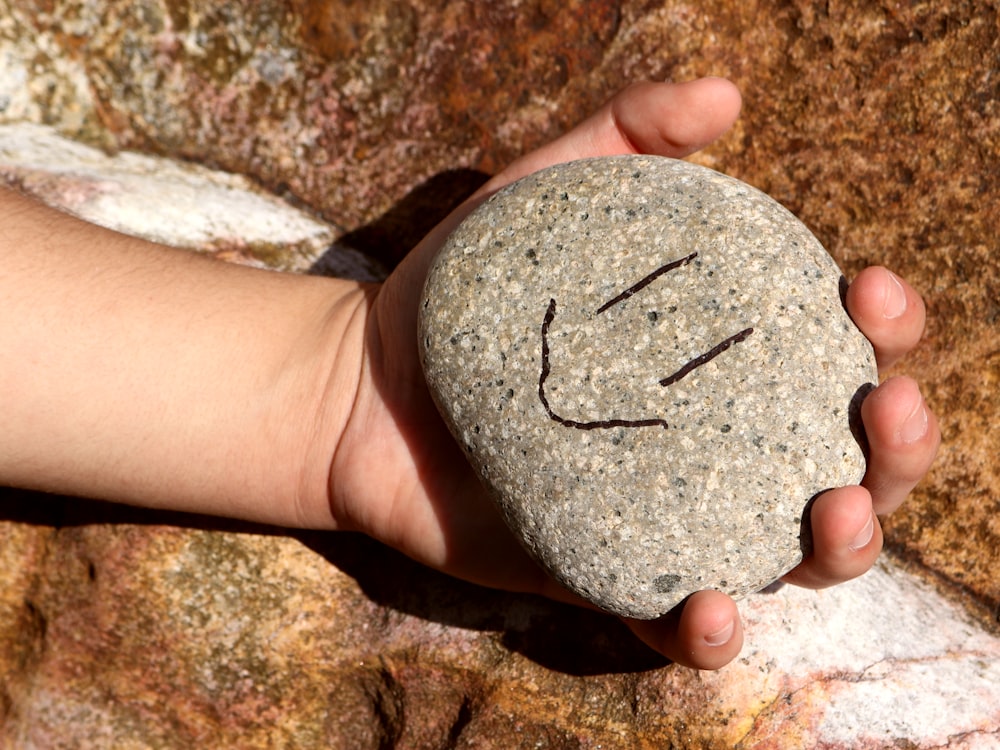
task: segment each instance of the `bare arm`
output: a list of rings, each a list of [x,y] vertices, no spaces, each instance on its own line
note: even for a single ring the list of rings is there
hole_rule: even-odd
[[[481,584],[581,603],[545,574],[517,544],[439,418],[423,381],[416,345],[417,300],[426,270],[442,240],[471,207],[466,203],[427,236],[381,287],[246,269],[141,242],[81,223],[8,192],[0,192],[0,458],[0,483],[283,524],[360,530],[437,569]],[[881,548],[882,536],[874,514],[894,511],[931,464],[939,439],[937,424],[913,381],[900,377],[885,381],[861,409],[872,452],[863,486],[836,488],[817,497],[810,514],[814,552],[787,577],[801,585],[821,587],[847,580],[870,568]],[[740,94],[726,81],[709,79],[682,84],[645,84],[626,89],[574,130],[514,163],[486,186],[479,196],[541,168],[569,159],[636,151],[680,157],[693,152],[722,134],[739,113]],[[627,623],[639,637],[678,663],[716,669],[735,657],[743,643],[736,604],[722,593],[703,590],[661,620]],[[872,342],[882,367],[916,345],[924,324],[924,307],[917,292],[878,267],[861,272],[847,294],[848,311]]]
[[[82,222],[7,190],[0,191],[0,414],[4,415],[0,441],[0,483],[291,525],[333,526],[326,497],[331,445],[350,409],[360,366],[361,317],[366,290],[354,282],[281,274],[238,267],[128,237]]]

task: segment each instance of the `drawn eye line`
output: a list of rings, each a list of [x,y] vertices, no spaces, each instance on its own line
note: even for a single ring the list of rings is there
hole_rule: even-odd
[[[705,364],[721,354],[734,344],[744,341],[754,330],[751,326],[727,338],[711,349],[690,361],[674,373],[660,380],[659,385],[664,387],[672,385],[698,367]]]
[[[602,305],[596,310],[595,314],[599,314],[619,303],[628,299],[636,293],[644,288],[661,276],[666,273],[686,265],[692,261],[699,253],[694,252],[689,255],[661,266],[633,285]]]
[[[659,426],[667,430],[669,425],[665,420],[657,418],[630,420],[614,418],[605,420],[579,421],[562,417],[551,408],[545,393],[545,383],[551,372],[548,334],[556,313],[556,301],[553,297],[549,302],[541,327],[541,369],[538,387],[539,399],[549,417],[563,426],[585,430],[625,427],[644,427]],[[707,363],[727,350],[732,346],[745,340],[753,333],[754,328],[747,328],[723,340],[709,350],[691,360],[672,374],[658,381],[661,387],[671,386],[697,368]],[[681,259],[665,264],[598,308],[595,314],[599,314],[616,304],[629,298],[663,274],[687,264],[697,256],[696,252]]]

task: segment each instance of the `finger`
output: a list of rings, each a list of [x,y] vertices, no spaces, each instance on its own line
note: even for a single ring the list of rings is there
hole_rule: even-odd
[[[636,636],[649,646],[678,664],[697,669],[719,669],[734,659],[740,652],[743,642],[743,630],[736,604],[731,598],[717,591],[705,590],[692,595],[670,613],[656,620],[643,620],[625,619],[626,623]]]
[[[807,588],[825,588],[855,578],[870,569],[882,548],[882,532],[872,508],[871,496],[864,487],[848,486],[825,492],[818,496],[812,505],[810,515],[811,552],[802,563],[783,577],[784,581]]]
[[[722,78],[704,78],[680,84],[647,82],[635,84],[618,93],[593,115],[561,137],[513,163],[482,188],[481,193],[488,194],[517,179],[552,165],[582,158],[637,153],[653,154],[678,158],[691,154],[712,142],[732,126],[741,108],[740,93],[734,84]]]
[[[556,140],[518,159],[489,181],[428,234],[413,253],[409,254],[394,274],[409,286],[419,289],[433,255],[448,236],[468,214],[491,194],[522,177],[556,164],[582,158],[635,153],[647,153],[675,157],[685,156],[705,146],[730,128],[739,113],[742,99],[735,85],[722,78],[706,78],[684,83],[639,83],[624,89],[611,99],[595,114]]]
[[[903,280],[883,267],[873,266],[863,270],[849,287],[846,294],[847,310],[861,331],[872,343],[880,370],[885,370],[916,346],[923,332],[925,324],[925,306],[919,294]]]
[[[940,445],[940,433],[936,417],[921,396],[917,383],[908,377],[900,376],[888,379],[867,397],[861,407],[861,414],[870,448],[867,470],[862,484],[871,494],[876,514],[887,514],[895,510],[929,469]]]

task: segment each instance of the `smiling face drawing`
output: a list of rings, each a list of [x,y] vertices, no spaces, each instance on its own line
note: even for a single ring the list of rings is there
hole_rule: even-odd
[[[743,183],[695,165],[652,157],[618,157],[562,165],[528,177],[488,199],[453,233],[430,269],[421,304],[419,344],[426,380],[440,412],[518,539],[559,582],[606,610],[632,617],[657,617],[695,590],[712,587],[737,596],[769,584],[801,559],[800,536],[805,503],[822,489],[858,482],[865,462],[849,426],[850,402],[860,387],[876,380],[872,350],[844,312],[839,293],[840,270],[802,223],[769,198]]]
[[[541,369],[538,385],[538,397],[546,412],[552,420],[564,426],[583,430],[606,429],[620,427],[635,428],[659,426],[665,429],[669,426],[667,421],[661,418],[625,419],[611,417],[599,420],[579,421],[567,418],[556,413],[551,406],[545,392],[545,384],[551,372],[550,353],[548,338],[549,329],[556,315],[556,299],[550,299],[541,327]],[[690,360],[674,372],[657,381],[661,387],[670,386],[696,369],[723,353],[733,345],[746,340],[753,332],[754,328],[748,327],[730,336],[706,351]],[[690,263],[699,253],[694,252],[682,258],[668,263],[660,267],[597,308],[595,314],[599,314],[628,299],[666,273]]]

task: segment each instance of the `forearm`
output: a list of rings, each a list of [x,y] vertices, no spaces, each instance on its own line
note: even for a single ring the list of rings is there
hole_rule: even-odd
[[[365,290],[353,282],[280,274],[233,266],[126,237],[76,220],[6,191],[0,191],[0,410],[0,483],[5,484],[292,525],[333,526],[326,498],[330,460],[352,404],[361,362]]]

